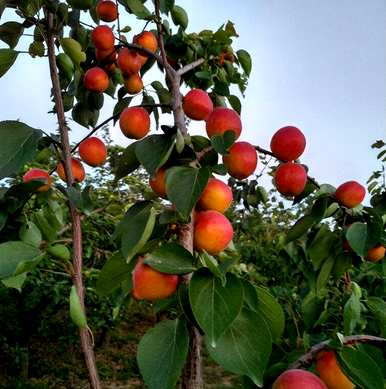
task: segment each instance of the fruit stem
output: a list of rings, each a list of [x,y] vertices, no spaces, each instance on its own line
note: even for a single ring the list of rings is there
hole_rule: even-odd
[[[54,16],[51,12],[47,12],[48,27],[47,40],[47,44],[50,73],[58,123],[62,147],[62,153],[66,175],[67,185],[69,188],[73,182],[73,178],[71,166],[71,153],[68,132],[68,128],[66,122],[59,78],[57,73],[57,69],[55,51],[55,33],[53,29]],[[70,200],[69,204],[72,228],[73,252],[73,264],[74,270],[73,277],[73,281],[76,288],[81,305],[84,311],[84,289],[82,277],[82,269],[83,265],[82,254],[82,232],[80,215]],[[101,386],[96,366],[95,357],[90,335],[87,328],[81,328],[80,331],[81,344],[90,378],[91,387],[94,389],[100,389]]]

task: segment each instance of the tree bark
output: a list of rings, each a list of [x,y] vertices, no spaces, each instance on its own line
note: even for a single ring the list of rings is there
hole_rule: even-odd
[[[47,12],[48,21],[47,44],[50,73],[60,135],[63,154],[63,161],[66,173],[67,187],[72,186],[73,180],[71,165],[71,153],[68,132],[64,111],[63,103],[59,78],[57,72],[55,49],[55,33],[53,30],[53,14]],[[84,310],[84,289],[82,277],[82,235],[80,214],[70,200],[69,204],[72,228],[73,252],[73,281],[77,291],[81,305]],[[88,368],[91,386],[94,389],[100,389],[101,387],[96,365],[94,352],[90,334],[88,328],[82,328],[80,331],[81,344],[87,368]]]

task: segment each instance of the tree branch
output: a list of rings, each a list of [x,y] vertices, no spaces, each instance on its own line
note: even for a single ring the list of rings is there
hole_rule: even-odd
[[[330,341],[328,340],[315,345],[311,348],[309,352],[305,354],[292,364],[289,368],[293,369],[310,366],[316,357],[318,353],[325,349],[329,349]],[[368,343],[373,344],[377,346],[386,347],[386,339],[369,335],[355,335],[353,336],[348,336],[343,339],[343,344],[347,346],[358,343]]]
[[[177,74],[181,76],[182,75],[186,73],[203,64],[203,63],[207,60],[203,58],[200,58],[186,65],[177,71]],[[210,60],[216,57],[213,56],[210,56],[209,59]]]

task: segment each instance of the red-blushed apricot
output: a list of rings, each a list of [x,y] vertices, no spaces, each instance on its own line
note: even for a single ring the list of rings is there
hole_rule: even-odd
[[[242,128],[242,124],[239,116],[237,112],[231,109],[224,107],[216,107],[209,116],[206,122],[206,130],[209,138],[215,135],[223,135],[227,131],[233,131],[235,134],[235,139],[239,138]]]
[[[87,70],[84,76],[84,85],[87,90],[94,92],[103,93],[108,88],[109,84],[109,78],[105,71],[101,68],[97,67],[94,67]]]
[[[200,209],[207,210],[214,210],[223,213],[229,208],[233,200],[233,196],[231,188],[221,180],[214,178],[210,178],[197,204]]]
[[[385,248],[383,245],[377,245],[377,246],[370,248],[367,253],[366,258],[368,260],[373,262],[377,262],[384,258],[386,249]]]
[[[112,63],[116,61],[117,55],[115,48],[110,48],[112,49],[103,50],[99,49],[95,49],[95,54],[97,61],[99,61],[105,63]]]
[[[271,150],[275,157],[284,162],[296,160],[298,158],[303,154],[306,144],[306,140],[302,132],[297,128],[293,126],[285,126],[287,127],[280,128],[273,136],[270,144]]]
[[[233,53],[228,51],[223,51],[220,55],[218,61],[219,65],[222,66],[224,65],[225,61],[226,60],[232,62],[234,62],[235,59]]]
[[[85,177],[85,172],[84,168],[82,164],[78,159],[72,157],[71,162],[71,169],[74,181],[79,183],[83,181]],[[64,165],[61,161],[57,166],[57,173],[62,180],[66,182],[66,175],[64,167]]]
[[[124,85],[126,89],[129,94],[137,94],[142,91],[143,87],[143,83],[142,79],[139,74],[132,74],[125,78],[124,83]]]
[[[150,129],[150,117],[148,112],[142,107],[128,107],[122,111],[119,121],[121,132],[127,137],[131,139],[140,139],[147,135]]]
[[[223,156],[223,163],[227,168],[230,175],[235,178],[241,180],[246,178],[253,174],[256,168],[258,160],[258,156],[256,150],[254,146],[247,142],[235,142],[230,148],[227,155]]]
[[[52,179],[50,175],[45,170],[37,168],[33,168],[24,174],[23,178],[23,182],[27,183],[33,180],[37,180],[42,181],[42,184],[36,190],[40,192],[47,192],[50,188],[52,183]]]
[[[316,369],[320,377],[329,389],[352,389],[356,387],[347,377],[342,371],[337,361],[336,355],[334,351],[327,350],[319,353],[316,358]]]
[[[91,39],[94,45],[97,49],[104,50],[110,50],[114,47],[114,43],[115,39],[112,29],[108,26],[104,25],[100,25],[100,26],[95,27],[91,34]]]
[[[284,372],[277,378],[272,387],[272,389],[328,389],[326,385],[315,375],[309,371],[298,369],[292,369]]]
[[[105,64],[104,67],[105,70],[108,74],[113,75],[116,69],[116,65],[113,61],[112,63]]]
[[[198,212],[195,216],[194,221],[194,248],[199,251],[206,250],[209,254],[216,255],[225,249],[231,241],[233,237],[233,227],[227,218],[219,212],[214,210]]]
[[[107,0],[100,0],[96,8],[96,11],[99,18],[103,21],[107,22],[111,22],[117,19],[118,15],[118,11],[117,6],[113,1]]]
[[[167,198],[166,189],[166,179],[165,181],[166,175],[166,169],[164,168],[160,168],[156,173],[154,177],[149,178],[149,183],[153,191],[159,196],[163,198]]]
[[[133,288],[132,293],[137,300],[146,300],[153,301],[166,298],[172,295],[177,289],[179,279],[177,275],[166,274],[158,271],[145,264],[143,258],[139,258],[137,263],[132,273]]]
[[[158,48],[158,44],[156,36],[151,32],[149,31],[143,31],[143,32],[139,34],[134,36],[133,40],[133,44],[134,43],[145,48],[154,53],[156,52]],[[140,53],[139,51],[139,57],[140,55],[142,65],[147,62],[148,56],[144,53]]]
[[[286,196],[296,196],[303,192],[307,181],[307,173],[305,167],[299,164],[292,162],[287,162],[280,165],[276,170],[274,178],[276,189],[282,194]]]
[[[137,52],[133,50],[129,50],[128,48],[121,48],[118,53],[117,63],[123,75],[129,75],[138,73],[142,65],[140,58]]]
[[[339,203],[348,208],[353,208],[359,205],[363,200],[365,196],[366,192],[365,188],[362,185],[355,181],[349,181],[342,184],[336,189],[335,196],[336,199]]]
[[[89,137],[80,143],[79,148],[79,154],[82,160],[89,165],[94,167],[102,165],[106,161],[107,155],[107,149],[103,141],[96,137]]]
[[[212,101],[209,96],[208,93],[200,89],[192,89],[187,93],[183,99],[183,109],[186,115],[190,118],[196,120],[206,120],[210,114],[213,110],[213,105]]]

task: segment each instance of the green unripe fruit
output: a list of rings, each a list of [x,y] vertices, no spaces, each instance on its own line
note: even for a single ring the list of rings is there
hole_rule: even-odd
[[[83,309],[80,303],[79,297],[75,287],[74,284],[71,288],[70,297],[70,316],[73,322],[80,328],[85,328],[87,325],[87,320]]]
[[[175,5],[172,10],[171,12],[171,16],[174,23],[175,24],[180,26],[185,30],[188,24],[188,16],[186,12],[182,7]]]
[[[86,55],[82,50],[80,43],[75,40],[71,38],[65,38],[61,39],[61,45],[64,51],[71,59],[74,64],[78,65],[82,62],[86,61]]]
[[[56,56],[56,60],[57,66],[60,72],[62,72],[65,77],[69,80],[71,80],[73,75],[74,69],[74,65],[71,59],[68,55],[64,53],[61,53]]]
[[[47,252],[53,256],[59,259],[68,260],[70,260],[71,256],[69,249],[64,245],[62,244],[55,244],[57,245],[48,246],[47,248]]]

